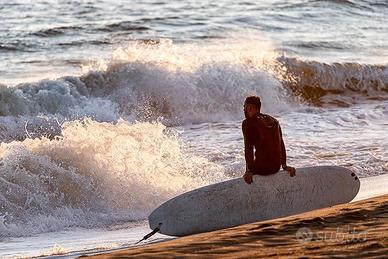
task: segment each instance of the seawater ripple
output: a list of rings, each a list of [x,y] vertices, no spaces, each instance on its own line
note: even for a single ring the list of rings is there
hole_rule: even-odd
[[[277,50],[306,59],[322,62],[360,62],[372,64],[386,63],[388,57],[386,36],[388,32],[388,9],[385,1],[314,1],[251,1],[237,2],[222,0],[212,4],[207,1],[118,1],[114,3],[107,1],[80,2],[35,1],[34,5],[22,0],[14,4],[1,4],[2,24],[0,50],[1,56],[0,67],[7,67],[6,71],[1,71],[0,78],[5,83],[13,84],[40,79],[46,76],[58,76],[77,73],[80,65],[108,55],[111,49],[134,40],[168,38],[178,42],[203,41],[209,39],[222,39],[234,33],[261,35],[273,42]],[[27,60],[40,60],[40,65],[22,63]]]

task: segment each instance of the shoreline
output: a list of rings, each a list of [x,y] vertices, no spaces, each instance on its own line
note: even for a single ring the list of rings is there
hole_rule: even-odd
[[[307,256],[342,257],[361,257],[370,256],[383,258],[388,252],[388,194],[354,202],[308,212],[283,218],[269,220],[216,231],[177,238],[172,240],[144,245],[98,255],[86,256],[91,258],[148,257],[168,258],[175,257],[202,257],[243,258],[262,257],[291,258]]]

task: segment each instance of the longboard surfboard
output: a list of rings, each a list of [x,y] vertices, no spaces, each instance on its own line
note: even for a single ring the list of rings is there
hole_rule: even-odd
[[[254,175],[252,184],[248,185],[242,178],[238,178],[206,186],[187,192],[169,200],[158,207],[148,217],[151,230],[159,227],[159,233],[172,236],[182,236],[216,230],[254,222],[283,217],[330,206],[350,202],[358,193],[360,186],[360,182],[357,176],[351,170],[337,166],[317,166],[297,169],[296,176],[291,177],[287,172],[283,171],[267,176]]]

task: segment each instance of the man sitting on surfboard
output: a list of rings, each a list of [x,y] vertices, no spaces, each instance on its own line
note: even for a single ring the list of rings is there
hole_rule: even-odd
[[[266,175],[277,173],[280,169],[280,167],[289,172],[290,176],[295,176],[295,168],[286,165],[286,151],[282,136],[281,128],[278,121],[274,118],[268,115],[260,113],[261,105],[260,97],[256,96],[250,96],[246,98],[244,105],[244,113],[246,118],[242,124],[242,129],[244,137],[245,153],[246,167],[246,171],[243,177],[248,184],[252,183],[252,178],[253,174]]]

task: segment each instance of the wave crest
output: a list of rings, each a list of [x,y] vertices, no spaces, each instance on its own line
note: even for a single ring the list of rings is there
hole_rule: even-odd
[[[364,101],[388,98],[388,67],[353,63],[338,63],[328,64],[312,61],[306,61],[280,56],[265,42],[237,40],[224,40],[211,41],[207,44],[174,44],[171,40],[160,40],[150,42],[132,42],[128,46],[117,49],[109,61],[100,61],[85,67],[85,73],[79,77],[68,76],[54,80],[43,80],[39,82],[21,84],[15,87],[0,86],[0,137],[4,141],[42,135],[51,136],[57,135],[63,122],[90,117],[98,121],[114,122],[121,118],[131,121],[160,121],[167,125],[174,125],[243,119],[242,104],[246,96],[254,94],[262,96],[264,112],[271,113],[285,112],[300,107],[299,100],[303,99],[303,104],[320,106],[324,105],[347,106]]]
[[[286,69],[286,73],[290,79],[282,82],[291,89],[294,94],[303,98],[309,103],[320,106],[324,104],[340,106],[348,106],[359,102],[366,99],[375,100],[384,99],[388,98],[388,67],[385,65],[372,65],[353,63],[337,63],[329,64],[312,61],[304,61],[293,58],[287,58],[283,57],[278,59]]]

